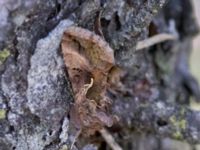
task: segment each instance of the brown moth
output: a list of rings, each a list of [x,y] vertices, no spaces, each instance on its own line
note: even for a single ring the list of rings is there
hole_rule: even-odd
[[[74,97],[75,101],[72,108],[70,113],[72,121],[77,128],[79,128],[88,135],[92,134],[96,131],[101,129],[104,126],[112,126],[113,122],[113,116],[109,114],[108,109],[109,104],[111,103],[110,99],[106,96],[106,92],[108,85],[108,76],[109,72],[114,65],[115,64],[113,51],[108,44],[103,38],[86,29],[78,27],[72,26],[67,29],[64,33],[61,45],[65,64],[66,65],[74,93]]]

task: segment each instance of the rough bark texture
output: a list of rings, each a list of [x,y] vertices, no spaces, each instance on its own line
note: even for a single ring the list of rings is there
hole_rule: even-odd
[[[70,123],[69,113],[70,105],[73,101],[73,95],[60,50],[60,43],[63,32],[71,25],[74,24],[98,33],[96,30],[95,20],[99,19],[101,23],[103,34],[106,40],[114,50],[116,63],[127,73],[121,80],[128,92],[116,92],[108,91],[109,95],[113,101],[112,107],[113,113],[119,115],[120,121],[109,130],[115,139],[123,148],[128,150],[133,149],[137,150],[150,149],[169,149],[170,142],[159,137],[168,137],[179,140],[185,140],[191,143],[200,143],[200,113],[192,110],[188,106],[191,95],[199,102],[200,96],[199,87],[196,81],[189,72],[188,61],[191,49],[191,42],[192,38],[198,31],[197,25],[193,16],[193,9],[189,0],[178,0],[174,1],[162,0],[55,0],[48,0],[44,1],[40,0],[1,0],[0,5],[0,56],[1,60],[0,71],[0,77],[1,81],[0,90],[0,149],[5,150],[55,150],[59,149],[66,150],[68,149],[75,136],[69,127]],[[165,42],[144,50],[136,52],[135,48],[138,41],[163,32],[172,34],[177,36],[179,40]],[[89,150],[102,149],[109,149],[100,135],[96,134],[92,138],[84,139],[79,137],[76,143],[77,149]]]

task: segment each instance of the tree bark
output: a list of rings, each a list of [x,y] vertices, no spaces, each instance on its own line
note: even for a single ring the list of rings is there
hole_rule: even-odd
[[[160,137],[169,137],[178,140],[185,140],[190,143],[200,143],[199,112],[191,110],[189,106],[189,100],[192,95],[196,101],[200,101],[200,92],[199,87],[194,77],[190,74],[188,60],[191,50],[191,42],[193,37],[199,31],[193,15],[193,9],[190,0],[178,0],[174,1],[162,0],[70,0],[49,0],[45,1],[39,0],[18,0],[15,4],[15,0],[3,1],[0,4],[1,11],[0,16],[4,23],[0,23],[0,59],[1,63],[0,68],[0,76],[1,80],[0,93],[0,149],[5,150],[63,150],[68,149],[74,138],[74,132],[71,128],[69,115],[70,105],[74,101],[72,89],[70,83],[61,53],[60,44],[63,32],[71,25],[76,25],[88,29],[99,35],[98,28],[102,29],[102,33],[105,39],[114,50],[116,64],[126,73],[121,79],[125,90],[108,91],[108,94],[113,101],[112,108],[112,113],[117,115],[120,120],[112,127],[108,129],[115,139],[121,146],[124,150],[133,149],[142,150],[143,148],[150,149],[164,149]],[[109,149],[105,142],[98,133],[93,136],[85,139],[80,136],[77,140],[74,149],[92,150],[95,149]],[[177,39],[163,42],[139,51],[135,50],[138,42],[161,33],[168,33],[177,37]],[[140,146],[146,142],[149,143],[144,146]]]

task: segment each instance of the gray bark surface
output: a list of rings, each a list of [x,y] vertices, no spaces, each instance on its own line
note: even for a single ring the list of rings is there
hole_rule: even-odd
[[[0,150],[67,150],[74,139],[74,131],[70,127],[70,116],[69,118],[70,105],[73,101],[73,94],[65,65],[64,64],[61,52],[60,45],[62,34],[69,26],[74,24],[98,33],[95,23],[99,15],[103,34],[106,40],[114,50],[116,64],[125,70],[126,74],[121,80],[127,90],[115,92],[108,91],[108,94],[113,101],[112,108],[112,113],[117,115],[121,120],[112,127],[108,129],[115,139],[124,149],[131,150],[155,149],[160,150],[170,149],[169,145],[173,143],[164,137],[170,138],[191,143],[200,143],[200,112],[189,109],[189,100],[191,96],[198,102],[200,99],[200,93],[199,86],[194,77],[190,74],[188,60],[191,50],[191,43],[193,36],[198,33],[198,28],[193,15],[193,9],[189,0],[178,0],[174,1],[162,0],[61,0],[1,0],[0,5],[0,77],[1,81],[0,88]],[[81,135],[77,140],[74,149],[87,150],[109,150],[109,147],[98,133],[93,136],[88,138],[81,138]],[[140,51],[136,51],[136,46],[137,42],[159,33],[169,33],[178,37],[178,40],[162,42],[146,49]]]

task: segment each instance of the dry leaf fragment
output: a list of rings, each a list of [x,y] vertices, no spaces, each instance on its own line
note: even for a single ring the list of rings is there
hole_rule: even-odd
[[[113,116],[108,114],[108,106],[110,102],[109,98],[106,96],[106,92],[108,85],[108,75],[110,70],[114,65],[114,57],[113,50],[109,47],[108,43],[104,41],[101,37],[88,30],[82,28],[76,27],[69,27],[65,32],[61,43],[62,47],[62,51],[64,58],[65,64],[67,68],[72,86],[75,96],[75,102],[73,105],[70,113],[72,120],[77,127],[82,129],[82,132],[86,132],[86,134],[92,134],[96,131],[101,129],[105,125],[110,127],[113,123]]]

